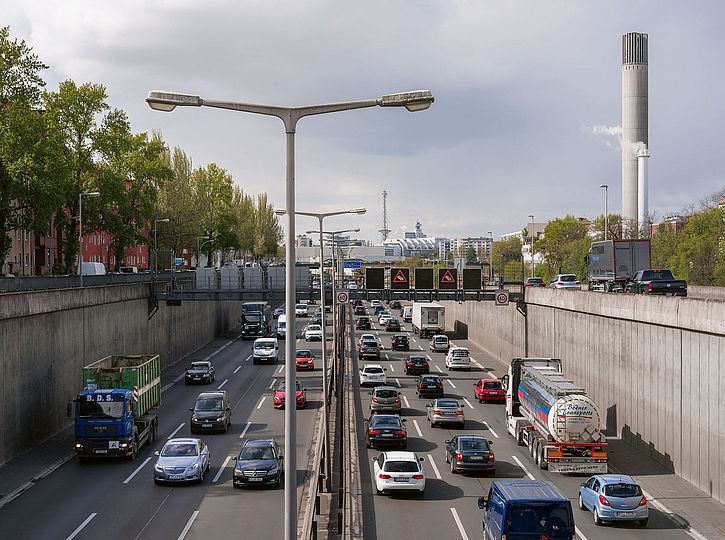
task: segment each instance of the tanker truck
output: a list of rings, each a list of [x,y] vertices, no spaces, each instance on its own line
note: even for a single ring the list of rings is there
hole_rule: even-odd
[[[586,395],[586,390],[565,377],[560,359],[550,358],[513,358],[507,374],[501,378],[506,392],[506,420],[507,430],[517,441],[519,445],[528,446],[533,462],[540,468],[562,473],[579,473],[602,474],[608,471],[608,452],[606,440],[601,431],[601,415],[597,404]]]

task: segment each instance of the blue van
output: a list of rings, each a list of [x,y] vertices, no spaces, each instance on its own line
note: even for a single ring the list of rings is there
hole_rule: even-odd
[[[488,496],[478,498],[478,507],[484,510],[483,527],[483,540],[540,540],[544,538],[551,540],[571,540],[575,538],[575,525],[570,501],[550,482],[526,480],[497,480],[492,483]]]

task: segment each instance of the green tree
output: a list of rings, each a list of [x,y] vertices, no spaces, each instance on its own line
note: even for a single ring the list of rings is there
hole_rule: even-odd
[[[476,250],[471,246],[470,245],[466,251],[466,255],[465,255],[467,263],[468,262],[472,262],[476,261],[476,255],[477,257]]]
[[[607,240],[618,240],[622,238],[622,220],[620,214],[609,214],[608,218],[608,229]],[[605,217],[603,214],[596,217],[592,223],[593,239],[595,241],[599,241],[604,240]]]
[[[521,276],[522,246],[521,238],[517,237],[511,237],[493,243],[491,260],[493,267],[493,271],[498,274],[499,278],[507,280],[520,280]]]
[[[661,224],[658,228],[657,233],[651,238],[651,264],[657,268],[671,268],[675,263],[674,258],[678,248],[682,235],[677,233],[674,227],[667,224]]]
[[[256,221],[256,236],[254,246],[254,253],[257,258],[276,255],[278,247],[282,239],[282,230],[273,207],[268,201],[266,193],[262,193],[257,196],[257,202],[255,211]]]
[[[673,272],[679,277],[686,279],[695,285],[723,286],[725,282],[719,279],[725,275],[725,255],[723,241],[725,237],[725,210],[718,208],[709,208],[691,216],[681,233],[682,237],[677,247],[676,252],[670,259]]]
[[[535,251],[543,254],[547,277],[551,277],[559,272],[574,273],[581,277],[585,275],[586,269],[584,259],[589,250],[590,242],[587,227],[572,214],[550,221],[545,228],[544,237],[534,244]]]
[[[236,217],[236,233],[240,249],[245,252],[253,253],[257,233],[256,212],[254,199],[251,195],[244,193],[242,189],[235,185],[232,198],[232,210]]]
[[[229,246],[231,239],[230,226],[232,230],[236,228],[233,210],[231,205],[233,192],[233,183],[231,175],[224,169],[212,163],[204,167],[196,168],[192,175],[197,211],[199,212],[200,236],[208,236],[212,240],[205,245],[207,252],[207,265],[212,266],[212,253],[216,250],[223,250],[234,246]]]

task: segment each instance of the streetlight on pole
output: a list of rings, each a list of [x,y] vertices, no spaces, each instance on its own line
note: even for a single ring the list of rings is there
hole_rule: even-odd
[[[199,256],[201,251],[201,247],[206,243],[212,240],[212,237],[208,236],[205,236],[197,237],[197,244],[196,263],[197,269],[199,266]],[[200,240],[204,240],[204,242],[199,243]]]
[[[79,234],[78,238],[79,242],[79,267],[80,283],[80,287],[83,287],[83,259],[82,246],[83,239],[82,228],[82,196],[95,197],[100,197],[100,192],[95,191],[93,192],[79,192],[79,213],[78,217],[79,227]],[[24,260],[23,263],[24,266]]]
[[[425,90],[384,95],[378,99],[322,104],[298,107],[286,107],[238,102],[202,99],[200,96],[151,90],[145,100],[152,109],[170,113],[178,106],[211,107],[278,117],[284,124],[286,143],[286,158],[285,205],[288,215],[286,234],[286,304],[287,326],[295,330],[295,244],[295,133],[297,124],[302,117],[378,106],[385,107],[403,107],[412,112],[428,109],[435,99],[429,90]],[[296,485],[296,407],[286,407],[285,412],[285,439],[286,469],[293,473],[285,476],[284,531],[284,540],[295,540],[297,528]],[[295,340],[286,340],[285,351],[287,361],[285,367],[285,382],[287,388],[296,388],[295,357]]]
[[[605,199],[605,211],[604,222],[605,220],[604,229],[604,240],[606,241],[608,238],[608,184],[601,184],[599,187],[604,189]]]
[[[535,276],[534,275],[534,231],[533,233],[534,225],[534,215],[529,215],[531,222],[531,230],[529,230],[531,246],[530,244],[531,267],[531,277]]]
[[[153,241],[154,239],[154,274],[157,274],[158,270],[157,269],[157,261],[158,257],[157,246],[157,231],[158,223],[167,223],[171,222],[169,218],[164,218],[162,219],[155,219],[154,222],[153,234],[154,236]]]
[[[326,290],[324,284],[324,252],[323,229],[323,220],[328,217],[349,214],[356,214],[361,215],[366,213],[366,208],[358,208],[349,210],[319,213],[296,211],[294,214],[318,218],[319,225],[320,259],[321,305],[321,321],[323,341],[322,350],[323,382],[323,408],[324,430],[325,436],[324,440],[325,466],[325,487],[326,491],[330,491],[331,471],[331,460],[329,440],[329,411],[328,407],[329,397],[328,375],[327,352],[325,304]],[[284,215],[287,211],[283,209],[278,209],[274,211],[278,215]],[[335,327],[333,325],[333,342],[334,340],[334,331]]]
[[[492,256],[493,242],[493,238],[492,231],[488,231],[488,235],[490,239],[488,258],[489,264],[489,280],[490,282],[493,278],[493,260]]]

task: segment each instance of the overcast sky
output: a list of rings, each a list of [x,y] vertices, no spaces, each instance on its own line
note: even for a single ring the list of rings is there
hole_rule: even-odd
[[[150,110],[143,100],[150,89],[168,89],[214,98],[284,105],[297,105],[372,98],[391,92],[427,88],[437,99],[429,111],[412,114],[404,110],[374,108],[302,119],[297,132],[297,210],[322,211],[367,206],[367,216],[331,218],[328,229],[360,227],[364,239],[379,241],[382,218],[382,189],[388,189],[389,226],[397,236],[420,220],[428,236],[476,236],[521,230],[532,213],[537,223],[570,213],[591,218],[603,212],[602,182],[610,185],[610,212],[620,212],[621,155],[615,128],[621,124],[621,35],[632,30],[649,33],[649,81],[650,207],[661,218],[725,187],[722,163],[725,62],[725,3],[718,1],[582,1],[387,0],[209,1],[190,0],[2,1],[2,24],[10,24],[12,36],[24,39],[50,68],[44,75],[51,91],[64,79],[105,84],[111,105],[127,111],[135,131],[160,130],[170,145],[183,147],[198,166],[214,161],[231,172],[237,184],[251,194],[266,190],[275,206],[284,206],[284,136],[281,122],[274,118],[210,109],[178,109],[169,115]],[[298,218],[297,232],[315,227],[316,221]]]

